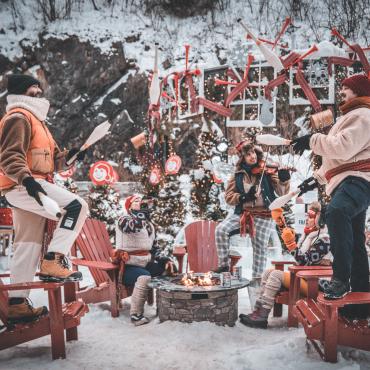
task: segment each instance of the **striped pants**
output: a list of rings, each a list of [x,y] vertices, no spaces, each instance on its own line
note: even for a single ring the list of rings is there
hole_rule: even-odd
[[[253,250],[253,254],[252,279],[261,278],[262,274],[265,269],[267,258],[267,249],[270,236],[273,230],[274,224],[273,220],[271,219],[260,218],[254,217],[254,224],[256,232],[255,237],[251,239]],[[240,229],[240,216],[235,214],[229,214],[216,228],[216,245],[218,256],[218,265],[223,267],[225,266],[229,266],[229,252],[230,248],[229,244],[230,234],[232,231]]]

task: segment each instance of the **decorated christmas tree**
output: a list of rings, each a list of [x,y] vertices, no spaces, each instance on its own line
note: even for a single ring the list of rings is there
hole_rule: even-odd
[[[88,195],[88,200],[90,212],[91,217],[102,221],[106,224],[108,232],[112,240],[114,241],[115,231],[115,223],[119,217],[123,214],[123,210],[119,202],[119,195],[111,186],[107,185],[94,185],[90,188],[90,192]]]
[[[204,121],[201,134],[199,140],[199,145],[196,154],[196,160],[194,168],[191,172],[192,187],[191,194],[191,211],[193,216],[198,219],[221,220],[225,217],[226,213],[220,207],[219,196],[223,190],[222,185],[216,182],[217,180],[212,170],[215,161],[221,161],[223,153],[217,148],[220,143],[220,138],[215,133],[214,128],[215,124],[210,121]]]
[[[163,251],[164,256],[172,254],[174,240],[180,229],[184,225],[185,209],[184,205],[186,200],[181,191],[178,175],[167,175],[164,179],[160,186],[160,189],[156,198],[154,198],[155,202],[155,209],[152,213],[152,222],[156,225],[157,235],[157,242]]]

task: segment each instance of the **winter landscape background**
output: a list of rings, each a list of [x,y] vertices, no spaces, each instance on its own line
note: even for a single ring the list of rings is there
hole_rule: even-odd
[[[154,43],[159,41],[160,55],[160,75],[164,76],[173,71],[184,68],[185,62],[184,44],[191,44],[190,63],[208,68],[218,67],[228,63],[231,51],[241,42],[245,42],[244,33],[235,20],[240,17],[261,37],[274,40],[286,16],[292,17],[293,24],[283,36],[281,42],[288,44],[291,50],[305,50],[315,43],[331,41],[337,48],[344,46],[331,36],[330,28],[335,27],[348,39],[363,46],[370,45],[370,0],[289,0],[176,0],[0,0],[0,115],[4,113],[6,93],[6,75],[12,72],[25,72],[33,74],[42,81],[46,96],[52,102],[49,119],[53,133],[60,144],[68,148],[81,144],[95,125],[107,119],[113,123],[112,135],[95,146],[78,170],[76,178],[86,181],[90,164],[100,159],[109,160],[116,164],[121,181],[138,180],[137,154],[129,139],[145,129],[148,106],[148,76],[153,67]],[[198,323],[186,324],[171,322],[159,323],[153,307],[146,307],[146,312],[153,321],[148,325],[138,328],[131,326],[127,298],[119,318],[111,319],[107,304],[91,305],[89,314],[85,316],[79,329],[79,342],[67,344],[67,360],[51,362],[49,338],[44,338],[0,352],[0,368],[5,369],[203,369],[359,369],[370,369],[370,356],[367,352],[341,348],[337,365],[324,363],[312,348],[307,348],[303,328],[287,329],[286,324],[286,311],[281,319],[270,319],[271,328],[267,330],[248,329],[237,322],[235,328],[219,327],[211,323]],[[175,144],[177,153],[183,158],[185,170],[192,168],[200,134],[200,123],[188,121],[177,130]],[[244,277],[251,277],[251,248],[248,240],[235,237],[234,246],[243,256],[241,262]],[[284,119],[278,120],[275,131],[290,137],[298,131],[294,123],[300,115],[295,112],[287,112]],[[307,177],[309,158],[292,159],[299,168],[293,179],[294,185]],[[250,312],[247,288],[239,292],[239,312]],[[46,303],[45,293],[39,292],[30,296],[35,305]],[[181,190],[188,193],[189,177],[184,173]],[[8,257],[0,257],[0,271],[8,269]],[[280,257],[280,248],[270,249],[270,260]],[[84,271],[84,282],[92,283],[88,272]],[[225,128],[220,120],[219,125],[225,134]]]

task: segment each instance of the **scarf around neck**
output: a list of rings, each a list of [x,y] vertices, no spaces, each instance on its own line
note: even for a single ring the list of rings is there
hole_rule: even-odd
[[[31,112],[35,117],[41,121],[45,121],[46,119],[50,104],[48,100],[44,98],[40,98],[32,97],[24,95],[14,95],[12,94],[7,96],[7,101],[8,103],[6,107],[6,113],[13,109],[18,108],[22,108]]]
[[[366,96],[362,96],[364,97],[357,97],[350,100],[349,102],[340,104],[339,108],[342,113],[342,114],[346,114],[351,111],[355,109],[362,108],[366,108],[370,109],[370,97]]]
[[[269,176],[265,173],[262,178],[261,185],[261,190],[264,206],[267,208],[276,197],[273,187],[269,179],[270,176]],[[258,166],[258,163],[253,165],[249,165],[247,164],[243,161],[240,166],[243,170],[247,172],[250,177],[252,173],[252,169]]]

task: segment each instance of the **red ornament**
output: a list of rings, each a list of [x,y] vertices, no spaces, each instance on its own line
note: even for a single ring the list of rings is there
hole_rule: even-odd
[[[149,183],[152,185],[156,185],[160,183],[162,175],[160,169],[156,167],[154,167],[151,172],[149,178]]]
[[[213,181],[217,184],[222,184],[223,182],[223,180],[219,178],[214,174],[213,175]]]
[[[68,178],[72,177],[76,170],[76,166],[74,164],[72,167],[64,171],[59,172],[58,174],[63,180],[67,180]]]
[[[167,160],[165,166],[165,171],[166,175],[173,175],[178,173],[181,167],[182,162],[180,157],[176,155],[171,155]]]
[[[111,165],[108,162],[104,161],[99,161],[94,164],[91,167],[89,172],[89,176],[94,185],[108,185],[113,183],[117,181],[118,176]]]

